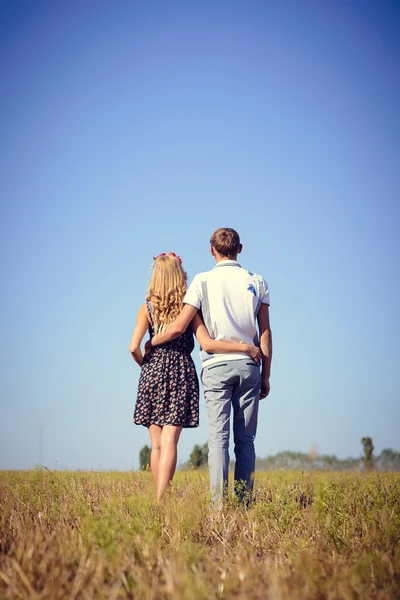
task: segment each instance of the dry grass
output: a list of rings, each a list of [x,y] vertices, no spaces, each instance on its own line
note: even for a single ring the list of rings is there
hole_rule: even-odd
[[[400,599],[400,476],[396,474],[334,474],[268,473],[257,477],[257,501],[249,511],[239,507],[232,502],[216,515],[208,505],[208,473],[179,472],[163,507],[155,505],[153,484],[149,473],[81,473],[41,472],[1,472],[0,478],[0,598],[83,599],[111,599],[126,598],[163,600],[178,599],[195,600],[229,598],[286,600],[309,599]]]

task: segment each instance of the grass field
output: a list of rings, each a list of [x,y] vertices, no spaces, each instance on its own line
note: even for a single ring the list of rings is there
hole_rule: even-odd
[[[229,598],[286,600],[307,599],[400,599],[400,474],[292,473],[277,472],[257,475],[256,502],[248,511],[230,502],[221,513],[213,513],[208,503],[208,473],[179,471],[162,507],[154,503],[154,488],[150,473],[60,472],[33,471],[29,472],[0,472],[0,598],[87,599],[95,598],[176,599],[195,600]]]

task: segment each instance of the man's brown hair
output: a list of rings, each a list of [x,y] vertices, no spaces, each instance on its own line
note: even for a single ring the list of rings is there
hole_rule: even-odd
[[[230,258],[231,257],[235,257],[238,253],[240,245],[240,238],[238,233],[234,229],[230,228],[218,228],[212,235],[210,239],[210,243],[221,256]]]

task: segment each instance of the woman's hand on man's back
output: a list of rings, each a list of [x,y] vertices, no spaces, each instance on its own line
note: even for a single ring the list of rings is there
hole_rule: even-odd
[[[259,347],[249,344],[245,344],[245,348],[244,349],[245,351],[249,356],[251,358],[258,364],[260,363],[261,359],[261,352]]]

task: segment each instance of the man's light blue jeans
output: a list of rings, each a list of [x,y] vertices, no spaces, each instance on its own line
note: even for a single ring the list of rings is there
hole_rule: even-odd
[[[202,378],[206,407],[208,427],[209,466],[211,495],[213,500],[220,506],[222,501],[222,493],[227,489],[228,481],[229,459],[230,416],[233,409],[233,429],[235,458],[236,458],[234,478],[246,493],[247,498],[251,497],[254,482],[255,456],[254,440],[256,434],[260,388],[260,367],[249,358],[245,359],[229,360],[203,367]]]

